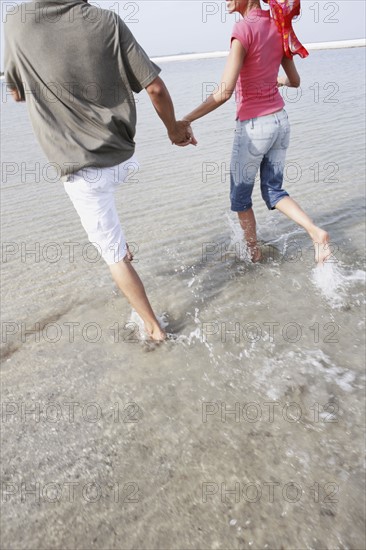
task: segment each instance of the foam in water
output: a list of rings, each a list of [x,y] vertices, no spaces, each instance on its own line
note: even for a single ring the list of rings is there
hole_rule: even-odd
[[[366,275],[365,271],[359,270],[353,270],[349,273],[337,263],[327,262],[324,265],[315,267],[312,272],[312,281],[324,297],[333,307],[338,308],[345,306],[347,304],[349,287],[353,284],[359,282],[365,283],[366,279]]]
[[[256,368],[253,372],[256,379],[256,385],[265,393],[268,398],[275,400],[283,399],[286,395],[297,387],[306,386],[310,391],[312,386],[318,384],[318,389],[325,384],[335,384],[343,391],[348,393],[353,391],[353,384],[356,378],[355,373],[348,369],[339,366],[334,363],[329,356],[319,349],[314,350],[310,349],[303,350],[291,351],[270,357],[266,358],[263,363],[261,368]]]

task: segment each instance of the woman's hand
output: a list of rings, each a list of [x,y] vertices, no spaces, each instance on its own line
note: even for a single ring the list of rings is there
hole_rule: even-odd
[[[297,88],[300,86],[301,81],[300,76],[297,70],[293,59],[290,59],[284,56],[281,63],[284,70],[286,74],[286,77],[278,77],[282,80],[283,78],[285,82],[283,85],[285,86]]]
[[[195,138],[189,121],[181,120],[183,121],[177,121],[174,129],[168,134],[172,144],[182,147],[189,145],[197,145],[197,141]]]

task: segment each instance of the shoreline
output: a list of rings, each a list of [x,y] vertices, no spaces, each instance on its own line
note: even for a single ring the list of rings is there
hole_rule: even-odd
[[[182,54],[167,56],[157,56],[151,58],[153,62],[158,63],[193,60],[221,58],[225,57],[229,54],[229,50],[227,51],[220,51],[186,54]],[[366,39],[356,39],[354,40],[348,40],[327,42],[304,44],[305,47],[310,51],[314,51],[349,48],[366,47]]]
[[[229,54],[229,51],[215,51],[213,52],[207,52],[187,54],[181,54],[166,56],[155,56],[151,58],[154,63],[162,63],[182,61],[223,58]],[[348,48],[366,47],[366,39],[357,39],[353,40],[348,40],[327,42],[304,44],[305,48],[311,51],[330,50]],[[4,80],[4,75],[0,75],[0,80]]]

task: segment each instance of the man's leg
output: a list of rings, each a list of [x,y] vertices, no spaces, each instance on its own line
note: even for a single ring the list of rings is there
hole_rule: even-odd
[[[89,241],[97,247],[108,266],[116,283],[145,324],[148,335],[155,340],[162,341],[166,337],[165,332],[161,329],[152,309],[141,281],[130,262],[132,258],[127,246],[116,208],[115,201],[115,192],[119,177],[119,172],[131,161],[127,161],[118,167],[102,169],[89,168],[74,174],[70,181],[64,184],[67,193],[80,217],[81,222],[88,236]]]
[[[305,229],[314,243],[315,251],[315,260],[318,264],[322,264],[330,257],[331,253],[329,246],[329,236],[327,232],[315,225],[309,217],[291,197],[285,197],[277,203],[275,207],[293,221]]]
[[[166,336],[165,332],[161,329],[147,297],[143,284],[137,273],[126,256],[124,260],[109,266],[113,279],[121,291],[126,297],[131,305],[142,319],[144,322],[147,333],[153,339],[157,341],[161,341],[165,340]]]

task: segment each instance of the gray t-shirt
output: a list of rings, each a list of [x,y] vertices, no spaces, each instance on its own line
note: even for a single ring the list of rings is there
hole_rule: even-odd
[[[87,167],[108,167],[117,165],[129,159],[135,151],[136,110],[133,92],[137,93],[149,85],[160,73],[160,69],[148,57],[120,17],[113,12],[89,5],[82,0],[39,0],[29,3],[21,4],[15,13],[7,16],[5,24],[5,80],[10,88],[16,88],[26,101],[33,129],[49,161],[54,163],[61,177]]]

